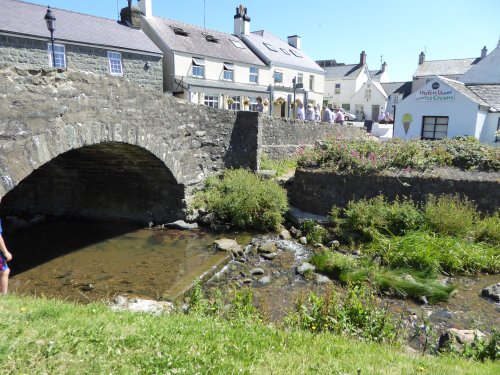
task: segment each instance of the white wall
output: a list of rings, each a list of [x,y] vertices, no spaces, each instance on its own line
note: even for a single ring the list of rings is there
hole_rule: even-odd
[[[497,130],[500,125],[500,113],[488,113],[487,115],[479,138],[481,142],[493,146],[500,147],[500,142],[495,142],[495,134]]]
[[[416,95],[419,92],[414,92],[402,101],[396,107],[396,116],[394,130],[394,136],[405,139],[421,137],[423,116],[449,116],[447,137],[450,138],[457,136],[467,135],[476,136],[476,127],[478,120],[478,104],[447,85],[443,81],[437,80],[433,80],[423,87],[423,90],[431,89],[432,82],[440,82],[441,87],[453,90],[455,97],[453,101],[433,101],[429,102],[425,101],[416,102]],[[408,112],[413,118],[407,135],[405,133],[402,118]]]
[[[360,88],[357,92],[351,99],[351,108],[353,113],[356,105],[363,106],[366,120],[372,120],[376,122],[377,118],[372,118],[372,105],[378,105],[382,111],[385,111],[387,100],[385,96],[381,93],[377,86],[370,81],[366,81]],[[367,88],[371,88],[371,97],[368,101],[365,96],[365,92]]]
[[[500,43],[495,49],[482,60],[477,64],[467,71],[459,80],[465,83],[498,84],[500,83]]]

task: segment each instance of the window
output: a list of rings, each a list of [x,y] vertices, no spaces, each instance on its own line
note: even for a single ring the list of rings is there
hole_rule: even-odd
[[[296,83],[299,84],[303,84],[303,73],[299,73],[298,72],[297,77]]]
[[[232,81],[234,77],[234,67],[232,63],[224,63],[223,72],[223,79],[225,80]]]
[[[252,111],[258,111],[257,106],[257,98],[255,97],[249,97],[249,110]]]
[[[397,95],[396,94],[393,98],[393,103],[396,104],[399,102],[399,96]]]
[[[173,31],[176,35],[187,36],[190,34],[182,28],[181,27],[173,26],[172,25],[170,26]]]
[[[341,85],[340,83],[336,83],[335,85],[335,89],[334,93],[336,94],[340,94],[341,92]]]
[[[228,109],[235,110],[240,110],[241,108],[241,97],[239,96],[233,96],[232,98],[233,102],[230,106],[230,108]]]
[[[257,84],[258,82],[258,76],[259,72],[257,67],[250,67],[249,70],[249,82]]]
[[[274,74],[274,83],[282,83],[283,81],[283,72],[277,71],[275,71]]]
[[[214,36],[210,34],[201,33],[203,34],[201,35],[204,35],[207,41],[214,43],[219,43],[219,39],[218,39]]]
[[[309,89],[310,91],[314,91],[314,75],[310,75],[309,78]]]
[[[230,39],[230,40],[233,44],[236,47],[242,49],[244,49],[244,47],[241,43],[240,41]]]
[[[302,57],[298,52],[294,50],[290,50],[290,51],[293,55],[297,57],[302,58]]]
[[[424,139],[441,139],[446,138],[447,134],[448,126],[448,117],[442,116],[423,116],[422,137]]]
[[[290,53],[288,52],[289,51],[283,48],[280,48],[283,53],[287,55],[290,55]]]
[[[367,101],[371,99],[371,88],[366,88],[365,91],[365,98]]]
[[[110,74],[122,76],[123,74],[121,55],[121,53],[108,51],[107,53],[109,64],[109,68]]]
[[[268,43],[262,43],[270,50],[276,52],[278,52],[278,50],[272,45]]]
[[[497,130],[495,136],[495,142],[500,142],[500,118],[498,119]]]
[[[51,67],[60,68],[64,68],[66,67],[65,46],[63,45],[58,44],[54,44],[54,50],[55,64],[53,63],[52,44],[53,43],[48,43],[49,64]]]
[[[342,103],[341,107],[345,110],[344,111],[348,112],[350,111],[350,107],[351,107],[349,103],[345,104],[346,103]]]
[[[192,62],[192,75],[193,77],[204,78],[204,76],[205,60],[201,58],[197,58],[193,57]]]
[[[216,94],[205,94],[204,97],[204,104],[209,107],[215,108],[219,108],[219,96]]]

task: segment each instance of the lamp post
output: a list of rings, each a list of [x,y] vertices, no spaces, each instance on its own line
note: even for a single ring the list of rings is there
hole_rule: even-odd
[[[55,30],[55,24],[56,18],[52,12],[50,8],[50,6],[48,6],[47,11],[44,17],[45,20],[47,25],[47,29],[49,30],[51,35],[52,55],[52,66],[56,68],[55,58],[54,39],[53,35]]]

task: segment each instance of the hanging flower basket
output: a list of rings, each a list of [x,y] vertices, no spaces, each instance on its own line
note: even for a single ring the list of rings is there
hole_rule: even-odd
[[[243,102],[244,106],[249,106],[250,102],[250,100],[249,99],[245,99]]]
[[[263,106],[267,107],[269,104],[269,102],[266,98],[263,102]]]
[[[233,99],[229,97],[226,101],[228,106],[230,106],[234,104],[234,99]]]
[[[274,103],[274,105],[278,106],[282,106],[285,102],[286,101],[282,98],[280,97],[276,99],[275,99],[273,103]]]

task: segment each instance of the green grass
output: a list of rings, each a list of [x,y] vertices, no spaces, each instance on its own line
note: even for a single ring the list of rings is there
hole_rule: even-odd
[[[297,161],[298,157],[292,157],[283,159],[275,160],[269,159],[266,154],[263,154],[260,161],[260,170],[275,170],[277,177],[279,177],[293,171],[297,168]]]
[[[500,373],[500,363],[479,363],[450,356],[434,357],[407,354],[397,347],[353,341],[327,333],[317,334],[293,331],[288,332],[258,324],[251,325],[205,317],[180,315],[158,316],[127,313],[113,313],[102,304],[97,303],[81,306],[58,301],[15,296],[0,297],[0,327],[2,334],[0,345],[0,362],[2,374],[110,374],[257,374],[356,374],[357,368],[361,368],[361,374],[495,374]]]

